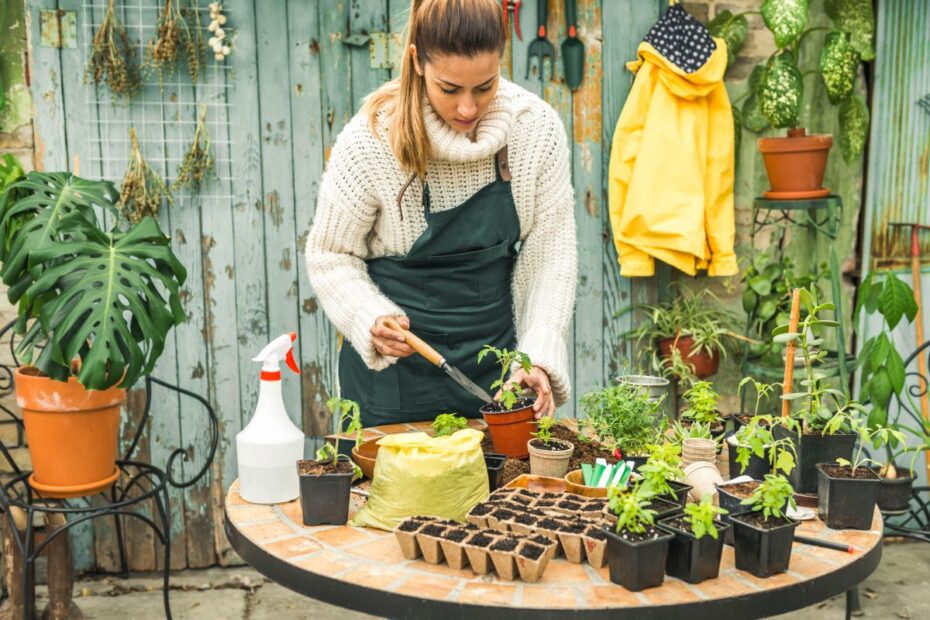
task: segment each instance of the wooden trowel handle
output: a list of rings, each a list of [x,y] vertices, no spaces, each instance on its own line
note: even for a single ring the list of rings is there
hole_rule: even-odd
[[[395,320],[389,318],[384,321],[385,326],[396,331],[400,332],[404,335],[405,341],[411,348],[430,362],[438,367],[440,367],[444,360],[443,356],[439,354],[436,350],[416,335],[400,326]]]

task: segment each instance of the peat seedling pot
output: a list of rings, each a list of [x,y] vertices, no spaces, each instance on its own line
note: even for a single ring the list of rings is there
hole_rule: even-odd
[[[852,529],[865,530],[870,529],[882,479],[870,469],[863,466],[858,468],[854,474],[848,468],[832,463],[821,463],[817,465],[818,477],[818,491],[819,517],[832,529]]]
[[[610,580],[634,592],[662,585],[664,580],[669,544],[674,535],[655,527],[642,537],[624,532],[618,533],[610,529],[605,529],[607,536],[607,558]]]
[[[303,524],[309,526],[325,524],[345,524],[348,518],[348,514],[351,484],[354,477],[354,471],[351,463],[344,460],[338,460],[335,466],[330,462],[322,462],[310,460],[297,461],[297,467],[299,479],[300,499],[303,516]]]
[[[670,541],[666,567],[667,574],[690,583],[698,583],[718,576],[725,533],[731,526],[721,522],[717,522],[718,538],[714,538],[708,534],[699,539],[686,529],[687,525],[680,516],[663,519],[659,524],[661,528],[673,534],[674,538]]]
[[[493,492],[501,486],[504,467],[505,462],[507,457],[503,454],[489,453],[484,453],[484,459],[486,464],[489,482],[489,491]]]
[[[856,435],[852,433],[841,433],[830,435],[821,435],[820,432],[796,434],[777,424],[773,430],[776,439],[787,437],[794,443],[797,454],[797,466],[788,477],[797,493],[808,494],[814,494],[818,492],[818,482],[817,463],[835,463],[838,458],[851,459],[856,441]]]
[[[735,553],[735,565],[737,569],[746,571],[760,578],[765,578],[788,570],[794,537],[794,531],[799,522],[787,518],[764,521],[761,512],[748,511],[736,514],[731,516],[733,530]]]
[[[735,483],[719,485],[717,487],[719,507],[727,510],[728,514],[721,515],[721,520],[727,524],[732,524],[731,516],[745,511],[745,506],[741,505],[741,501],[751,496],[760,483],[756,480],[751,482]],[[724,539],[726,544],[733,545],[733,529],[731,528],[725,532]]]
[[[530,460],[530,473],[534,475],[556,478],[561,478],[565,476],[574,450],[574,445],[569,443],[554,439],[547,443],[535,438],[528,441],[527,448]]]
[[[527,445],[536,429],[535,415],[532,406],[533,402],[524,399],[523,406],[507,411],[493,411],[489,410],[492,405],[485,405],[480,410],[484,420],[487,424],[495,452],[510,458],[525,459],[528,455]]]
[[[907,470],[895,467],[898,474],[896,478],[881,478],[878,499],[877,501],[880,511],[887,514],[901,514],[907,512],[910,508],[910,502],[912,494],[913,477],[901,473]]]
[[[719,370],[720,357],[711,355],[709,351],[705,349],[697,353],[691,353],[695,343],[691,336],[682,336],[677,339],[671,338],[658,340],[658,347],[663,358],[671,358],[671,351],[673,347],[677,348],[683,360],[693,366],[695,376],[700,379],[713,375]]]

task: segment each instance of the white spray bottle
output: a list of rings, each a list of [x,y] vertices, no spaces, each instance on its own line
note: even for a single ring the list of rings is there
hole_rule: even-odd
[[[295,462],[303,458],[304,435],[288,416],[282,399],[280,361],[284,360],[292,371],[299,375],[300,371],[294,359],[292,344],[297,335],[292,332],[278,337],[266,346],[252,361],[263,363],[260,375],[260,392],[254,415],[248,425],[236,436],[238,469],[241,498],[253,503],[266,504],[288,502],[299,496],[299,481]]]

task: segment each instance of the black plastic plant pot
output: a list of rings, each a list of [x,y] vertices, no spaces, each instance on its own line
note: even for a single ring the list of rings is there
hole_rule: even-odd
[[[644,465],[648,459],[648,456],[627,456],[625,455],[622,460],[627,461],[632,461],[634,465],[633,471],[638,471],[640,467]]]
[[[727,489],[727,485],[717,485],[719,507],[728,511],[728,513],[720,516],[724,524],[732,524],[731,516],[745,511],[746,507],[740,503],[746,498],[729,493]],[[724,542],[730,545],[734,544],[732,528],[727,528],[723,537]]]
[[[718,535],[716,539],[709,534],[705,534],[702,538],[698,539],[690,532],[682,530],[677,524],[673,524],[679,517],[665,518],[659,522],[660,527],[673,535],[673,539],[670,541],[666,565],[666,574],[693,584],[714,578],[718,576],[724,541],[724,536],[731,526],[720,521],[717,525]]]
[[[328,473],[320,475],[299,475],[300,499],[303,516],[303,524],[309,526],[325,524],[341,525],[347,523],[351,485],[354,475],[353,471],[336,473]]]
[[[668,481],[669,486],[674,490],[674,493],[667,493],[660,496],[660,499],[662,499],[678,505],[683,509],[687,501],[688,495],[693,487],[684,483],[676,481]]]
[[[634,592],[662,585],[664,580],[669,544],[674,536],[660,529],[657,538],[636,542],[627,541],[610,528],[604,528],[607,535],[607,556],[610,580]]]
[[[501,487],[504,465],[507,457],[503,454],[489,453],[484,453],[484,459],[486,464],[489,482],[489,491],[493,491]]]
[[[817,488],[819,515],[829,528],[866,530],[871,528],[874,510],[877,503],[881,484],[881,479],[869,469],[868,472],[875,477],[866,479],[837,477],[825,471],[824,467],[837,468],[834,463],[821,463],[816,465],[818,473],[818,484]]]
[[[899,514],[907,512],[910,508],[910,503],[912,494],[913,478],[909,476],[900,476],[901,469],[896,469],[899,473],[899,477],[892,479],[881,478],[878,499],[878,505],[881,512],[888,514]]]
[[[731,479],[743,475],[747,475],[756,480],[762,481],[765,475],[771,472],[771,467],[767,460],[754,454],[751,455],[745,471],[741,471],[741,465],[736,461],[737,455],[737,448],[728,443],[729,474]]]
[[[793,433],[781,426],[776,425],[772,432],[777,439],[785,437],[791,438],[796,447],[797,455],[797,466],[788,477],[796,493],[809,494],[818,493],[818,482],[817,463],[834,463],[838,458],[851,459],[856,441],[856,435],[852,433],[842,433],[830,435],[822,435],[818,432],[807,434],[801,434],[799,439],[797,433]]]
[[[735,565],[738,570],[746,571],[760,578],[765,578],[788,570],[794,537],[794,531],[799,522],[786,518],[781,519],[782,524],[772,528],[762,528],[751,522],[745,521],[746,517],[758,515],[762,513],[750,511],[732,515],[732,520],[735,554]]]

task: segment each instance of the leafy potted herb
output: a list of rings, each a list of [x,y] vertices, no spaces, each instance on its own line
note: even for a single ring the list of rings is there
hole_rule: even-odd
[[[719,535],[721,531],[726,532],[731,526],[716,519],[719,515],[727,514],[726,510],[713,505],[713,497],[705,496],[700,503],[692,503],[685,506],[683,516],[670,517],[660,521],[659,526],[675,535],[670,543],[666,567],[667,574],[690,583],[698,583],[718,576],[724,538]]]
[[[451,435],[455,432],[468,427],[468,420],[453,413],[442,413],[437,416],[431,425],[434,432],[434,436],[441,437]]]
[[[852,163],[863,152],[868,131],[868,110],[865,100],[854,92],[860,63],[874,58],[875,20],[871,2],[827,2],[826,8],[835,28],[807,27],[809,2],[792,0],[765,0],[761,8],[762,19],[773,35],[777,49],[765,63],[757,66],[750,77],[750,88],[740,114],[741,126],[758,133],[770,125],[775,128],[789,128],[788,137],[759,139],[759,143],[773,191],[771,198],[806,198],[826,195],[822,183],[827,154],[832,144],[832,135],[807,136],[799,124],[805,90],[803,76],[812,72],[820,76],[830,103],[839,106],[840,144],[846,163]],[[712,34],[724,38],[737,51],[747,35],[746,13],[732,14],[727,11],[719,15],[708,27]],[[819,67],[802,73],[799,59],[804,41],[819,43]],[[821,30],[829,30],[823,39],[808,36]]]
[[[491,391],[500,390],[501,396],[498,402],[486,404],[479,409],[488,428],[495,451],[511,458],[523,459],[528,456],[527,446],[536,427],[533,405],[535,398],[521,396],[518,392],[518,387],[505,379],[513,366],[518,365],[527,372],[532,371],[532,363],[528,355],[520,351],[496,348],[486,344],[477,357],[479,365],[488,353],[494,354],[501,369],[500,377],[489,386]]]
[[[684,476],[681,466],[680,447],[673,443],[654,444],[650,450],[650,454],[646,462],[638,470],[642,478],[640,483],[650,489],[656,497],[684,506],[692,486],[679,482]]]
[[[794,341],[801,352],[805,377],[800,381],[801,391],[782,394],[781,399],[800,403],[800,408],[790,414],[800,420],[800,427],[789,428],[783,425],[775,428],[776,437],[788,437],[795,443],[798,467],[790,478],[798,493],[812,494],[817,492],[817,463],[830,463],[839,458],[850,459],[857,436],[850,431],[850,424],[856,418],[864,415],[864,408],[841,390],[830,386],[821,366],[827,355],[827,351],[819,348],[824,340],[821,330],[837,328],[838,322],[822,318],[823,313],[835,311],[832,303],[817,303],[815,287],[801,290],[800,300],[807,313],[799,323],[797,332],[789,332],[789,325],[782,325],[775,329],[773,339],[783,343]],[[814,334],[813,338],[801,337],[802,334]]]
[[[725,357],[736,326],[735,318],[725,309],[707,288],[696,292],[686,292],[674,295],[671,300],[657,304],[636,305],[625,308],[618,315],[633,310],[641,312],[644,316],[638,328],[628,333],[625,337],[634,338],[643,351],[651,352],[651,365],[656,370],[686,383],[716,374],[721,357]]]
[[[301,460],[296,463],[300,482],[300,498],[304,525],[343,524],[347,522],[351,485],[353,481],[362,476],[361,469],[347,456],[339,453],[340,433],[336,433],[333,443],[325,443],[316,453],[316,460]],[[327,404],[337,421],[337,428],[344,429],[344,433],[354,433],[356,447],[361,443],[362,431],[359,405],[351,400],[332,397]]]
[[[719,395],[709,381],[700,380],[694,382],[689,389],[684,392],[683,397],[687,404],[681,415],[686,426],[696,422],[707,426],[715,439],[722,436],[725,431],[724,420],[718,408]]]
[[[566,474],[574,448],[574,444],[552,438],[552,429],[557,423],[554,417],[545,416],[537,421],[537,431],[532,434],[534,438],[529,441],[527,447],[530,457],[530,467],[532,475],[560,478]]]
[[[877,463],[864,455],[864,448],[871,443],[878,449],[893,440],[904,443],[905,438],[903,432],[887,427],[880,427],[870,430],[866,424],[858,422],[853,425],[859,437],[859,446],[852,461],[840,458],[834,463],[817,463],[818,477],[818,496],[819,514],[828,527],[835,529],[870,529],[882,479],[866,465],[870,463]]]
[[[637,485],[633,491],[622,492],[612,487],[609,492],[608,503],[611,511],[618,516],[615,531],[605,527],[607,535],[607,556],[610,580],[634,592],[661,585],[664,580],[669,543],[674,536],[655,525],[656,512],[648,507],[654,495],[646,485]]]
[[[752,509],[730,516],[733,527],[735,554],[735,565],[738,570],[744,570],[760,578],[764,578],[788,570],[795,530],[798,522],[786,516],[786,506],[796,507],[793,488],[788,480],[783,476],[775,474],[767,474],[751,496],[740,503]]]
[[[120,474],[115,463],[120,425],[120,411],[126,389],[152,371],[163,350],[170,330],[185,319],[179,293],[187,272],[170,248],[170,241],[150,216],[127,226],[115,206],[118,195],[111,182],[87,180],[66,172],[33,172],[14,181],[8,177],[0,202],[0,276],[9,287],[8,300],[18,305],[15,331],[23,337],[15,352],[24,365],[15,371],[15,391],[23,416],[33,471],[30,484],[47,497],[74,497],[96,493],[110,486]],[[110,229],[104,225],[104,216],[114,225]]]
[[[650,446],[656,442],[664,430],[664,419],[659,412],[665,397],[655,400],[651,399],[647,390],[641,386],[628,383],[621,383],[582,395],[581,404],[585,417],[579,422],[582,428],[590,430],[600,443],[614,450],[619,449],[622,460],[633,460],[637,468],[641,466],[647,458]]]
[[[734,436],[734,440],[730,445],[730,474],[746,474],[757,480],[761,480],[768,473],[781,471],[787,476],[795,469],[796,461],[795,443],[788,437],[777,438],[773,429],[777,426],[783,426],[792,429],[797,428],[797,422],[790,418],[775,418],[771,416],[761,415],[752,418],[749,424],[740,428]]]

